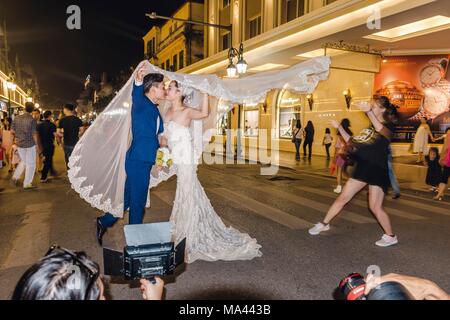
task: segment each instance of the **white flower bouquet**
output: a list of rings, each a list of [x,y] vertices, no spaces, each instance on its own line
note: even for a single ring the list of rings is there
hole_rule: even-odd
[[[157,166],[164,168],[168,168],[172,167],[173,163],[172,155],[171,154],[170,150],[166,147],[162,147],[157,150],[156,163]]]

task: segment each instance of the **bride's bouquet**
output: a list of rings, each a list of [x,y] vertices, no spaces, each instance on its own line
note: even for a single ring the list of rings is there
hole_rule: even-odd
[[[164,168],[168,168],[172,167],[173,163],[172,155],[171,154],[170,150],[166,147],[162,147],[157,150],[156,163],[157,166]]]

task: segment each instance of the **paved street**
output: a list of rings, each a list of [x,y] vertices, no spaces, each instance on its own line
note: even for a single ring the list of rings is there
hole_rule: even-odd
[[[405,189],[401,199],[393,200],[388,196],[385,204],[400,242],[398,246],[380,249],[373,244],[383,233],[367,209],[367,195],[364,190],[345,209],[342,215],[334,221],[331,232],[316,237],[308,236],[307,228],[321,220],[336,196],[333,191],[335,180],[327,176],[323,158],[313,158],[312,163],[290,168],[281,168],[276,176],[260,176],[260,165],[225,165],[203,166],[199,168],[200,179],[213,205],[226,224],[248,233],[262,245],[263,256],[252,261],[214,262],[198,261],[179,270],[176,277],[167,278],[165,299],[332,299],[334,290],[341,278],[352,272],[365,273],[368,265],[378,265],[383,273],[395,272],[409,274],[431,279],[450,291],[450,251],[448,247],[450,236],[450,215],[449,196],[442,202],[435,202],[427,192]],[[82,200],[70,187],[66,178],[61,178],[30,192],[9,186],[7,173],[3,168],[0,172],[0,186],[6,189],[0,195],[0,299],[8,299],[17,281],[26,268],[42,256],[51,244],[55,243],[74,250],[83,250],[102,265],[102,252],[95,240],[94,219],[99,213]],[[172,179],[157,188],[152,194],[152,207],[146,213],[145,222],[168,221],[175,193],[176,181]],[[112,279],[109,284],[110,299],[141,299],[137,284]],[[121,248],[124,244],[122,227],[127,218],[105,236],[105,247]],[[63,171],[61,152],[58,148],[57,169]],[[409,183],[401,179],[402,186]]]

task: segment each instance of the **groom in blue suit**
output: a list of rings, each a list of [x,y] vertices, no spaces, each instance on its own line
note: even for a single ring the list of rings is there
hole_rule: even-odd
[[[163,74],[151,73],[144,77],[145,71],[142,67],[137,73],[133,89],[132,96],[131,123],[132,121],[132,143],[126,154],[125,168],[127,176],[125,184],[124,197],[124,210],[129,209],[129,224],[142,224],[149,187],[151,169],[155,162],[157,150],[160,146],[159,141],[159,136],[164,130],[163,121],[157,106],[157,101],[165,99],[164,78]],[[113,226],[119,219],[107,212],[104,216],[97,218],[97,239],[100,245],[102,245],[102,239],[108,228]]]

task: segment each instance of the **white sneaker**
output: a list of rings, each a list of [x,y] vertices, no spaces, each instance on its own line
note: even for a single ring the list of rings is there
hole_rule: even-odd
[[[375,243],[378,246],[382,247],[386,247],[398,244],[398,240],[396,236],[391,237],[391,236],[384,234],[380,240]]]
[[[313,227],[308,230],[309,234],[312,235],[317,235],[324,231],[326,231],[330,230],[330,228],[329,224],[327,225],[322,224],[324,223],[318,223]]]
[[[333,191],[338,194],[340,194],[342,191],[342,186],[340,185],[338,185]]]

